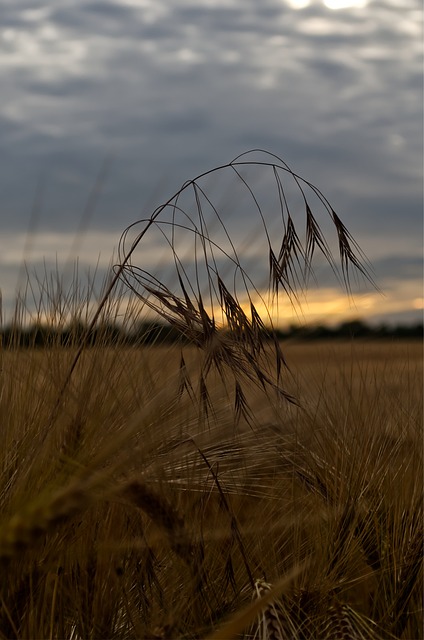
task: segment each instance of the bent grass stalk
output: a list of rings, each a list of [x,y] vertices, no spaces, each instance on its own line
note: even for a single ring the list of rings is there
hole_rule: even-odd
[[[180,190],[155,210],[149,218],[132,224],[123,232],[120,249],[121,259],[87,328],[63,382],[52,410],[47,430],[51,429],[57,419],[63,397],[87,343],[88,339],[119,280],[123,278],[129,288],[136,292],[139,284],[146,293],[139,294],[144,303],[162,316],[195,343],[207,347],[212,337],[216,340],[217,336],[214,316],[209,316],[204,306],[200,289],[191,296],[184,282],[187,278],[183,267],[175,253],[176,274],[184,296],[182,301],[153,276],[131,263],[132,256],[153,225],[161,225],[161,216],[167,209],[172,211],[172,231],[182,225],[174,217],[179,211],[192,227],[184,227],[203,243],[205,254],[205,263],[209,286],[215,288],[214,279],[220,292],[220,307],[224,312],[230,329],[236,340],[236,346],[240,347],[239,338],[248,339],[247,348],[236,349],[248,362],[242,364],[248,377],[256,376],[260,385],[273,384],[265,372],[254,361],[254,356],[260,353],[262,344],[255,329],[255,323],[259,317],[251,300],[252,318],[248,319],[235,297],[231,295],[217,271],[213,251],[220,251],[219,245],[211,239],[205,223],[202,207],[202,199],[211,206],[229,241],[234,256],[223,253],[240,271],[248,296],[250,287],[255,288],[248,273],[242,267],[235,246],[228,233],[218,211],[201,185],[203,179],[230,170],[235,174],[251,196],[253,206],[263,223],[269,252],[269,285],[277,295],[281,287],[287,295],[297,299],[293,279],[301,286],[296,267],[302,260],[305,277],[311,270],[312,259],[317,248],[337,273],[336,264],[306,197],[305,188],[309,188],[318,198],[332,221],[337,233],[343,278],[346,288],[350,290],[349,265],[373,283],[369,270],[363,260],[365,256],[320,190],[297,174],[278,156],[258,149],[240,155],[230,162],[202,173],[182,186]],[[250,167],[270,169],[274,176],[283,220],[281,245],[277,256],[274,252],[260,204],[248,182],[241,174],[241,169]],[[296,230],[286,197],[281,174],[292,177],[300,192],[306,209],[306,243],[303,247]],[[199,227],[179,206],[179,201],[184,193],[193,188],[199,219]],[[219,353],[214,355],[211,361],[219,370],[222,362],[232,363],[231,351],[225,350],[224,356]],[[126,249],[126,240],[130,231],[139,224],[143,227],[130,247]],[[245,160],[252,153],[265,154],[266,160]],[[278,347],[275,352],[278,371],[281,365],[281,355]],[[145,295],[150,293],[157,302],[153,302]],[[211,253],[209,259],[206,254],[207,246]],[[206,373],[211,365],[206,362]],[[277,389],[286,396],[278,384]],[[235,369],[241,362],[234,362]]]

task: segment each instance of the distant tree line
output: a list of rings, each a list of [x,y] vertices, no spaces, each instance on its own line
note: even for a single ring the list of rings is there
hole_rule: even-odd
[[[114,346],[118,345],[127,346],[166,344],[181,342],[188,342],[180,332],[170,324],[155,322],[143,322],[131,328],[123,327],[116,324],[104,324],[94,328],[87,337],[87,329],[81,322],[64,328],[58,328],[37,324],[28,327],[8,326],[0,330],[0,340],[3,348],[39,348],[72,347],[79,346],[84,339],[88,346]],[[373,327],[360,320],[356,320],[343,323],[335,327],[330,327],[322,325],[306,326],[292,326],[286,330],[277,329],[273,331],[279,339],[294,339],[303,341],[356,338],[373,340],[384,339],[423,339],[423,322],[407,326],[401,325],[392,327],[385,325]],[[267,339],[265,329],[263,338]]]
[[[111,323],[98,325],[87,333],[87,328],[83,323],[78,323],[62,328],[52,327],[40,324],[36,324],[26,327],[7,326],[0,332],[0,339],[4,348],[35,348],[78,347],[84,340],[87,346],[114,346],[149,345],[167,343],[172,343],[182,340],[180,333],[170,325],[157,322],[144,322],[130,329]]]
[[[404,325],[388,326],[383,324],[375,327],[371,326],[360,320],[355,320],[342,323],[335,327],[330,327],[323,325],[299,326],[291,326],[288,331],[277,331],[277,335],[282,339],[287,338],[298,338],[304,340],[347,339],[353,338],[376,339],[423,339],[423,323],[419,323],[408,325]]]

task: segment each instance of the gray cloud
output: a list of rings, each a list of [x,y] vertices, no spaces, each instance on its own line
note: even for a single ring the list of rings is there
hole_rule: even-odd
[[[266,148],[282,156],[297,171],[321,188],[349,227],[389,277],[391,256],[419,255],[422,244],[419,231],[422,225],[422,85],[420,20],[420,2],[373,1],[364,9],[331,11],[317,0],[297,12],[285,0],[206,2],[201,4],[182,0],[172,2],[89,2],[81,0],[59,3],[5,2],[2,9],[0,76],[3,97],[0,112],[2,212],[0,230],[25,230],[39,179],[46,180],[45,196],[39,231],[54,229],[73,233],[104,158],[114,154],[115,158],[91,226],[117,233],[144,211],[168,198],[183,181],[252,147]]]

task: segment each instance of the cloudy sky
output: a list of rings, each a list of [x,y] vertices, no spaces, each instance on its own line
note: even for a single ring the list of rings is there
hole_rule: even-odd
[[[261,147],[283,158],[296,172],[320,188],[372,262],[380,294],[364,283],[353,306],[324,268],[321,280],[312,283],[304,318],[334,323],[348,317],[360,317],[376,322],[410,322],[422,319],[422,173],[423,169],[422,30],[421,0],[176,0],[63,0],[53,2],[2,0],[0,30],[0,194],[0,286],[6,313],[22,283],[23,259],[35,270],[54,265],[64,269],[78,255],[81,272],[98,263],[101,271],[106,269],[124,228],[139,218],[146,218],[185,181],[248,150]],[[213,186],[215,200],[227,198],[231,186],[217,177]],[[241,206],[236,218],[243,230],[253,224],[254,214]],[[155,248],[154,233],[144,243],[146,266]],[[95,207],[91,206],[97,181],[101,185]]]

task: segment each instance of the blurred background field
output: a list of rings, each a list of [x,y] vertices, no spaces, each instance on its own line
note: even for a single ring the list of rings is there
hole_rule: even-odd
[[[74,350],[66,349],[3,351],[1,379],[1,503],[0,554],[2,565],[0,627],[3,638],[153,638],[202,637],[251,600],[256,580],[274,581],[307,560],[308,565],[289,585],[274,607],[282,638],[337,638],[341,628],[352,638],[421,638],[422,623],[422,346],[419,341],[375,342],[357,341],[281,344],[289,369],[283,375],[284,388],[299,401],[299,407],[252,383],[243,385],[247,412],[237,411],[234,389],[212,374],[207,383],[207,403],[198,394],[199,351],[192,346],[87,347],[62,402],[60,414],[52,421],[52,413]],[[269,637],[270,610],[264,610],[262,625],[244,629],[245,637]],[[193,394],[181,387],[181,347]]]

